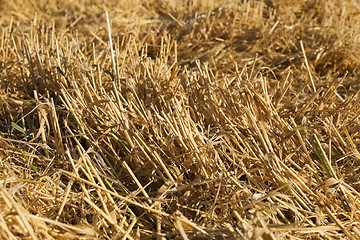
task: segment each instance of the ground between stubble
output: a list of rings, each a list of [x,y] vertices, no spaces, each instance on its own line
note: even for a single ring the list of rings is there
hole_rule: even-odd
[[[318,0],[220,1],[130,0],[114,1],[46,1],[0,0],[0,239],[286,239],[360,239],[360,119],[360,5],[358,1]],[[112,41],[111,46],[105,10],[108,10]]]

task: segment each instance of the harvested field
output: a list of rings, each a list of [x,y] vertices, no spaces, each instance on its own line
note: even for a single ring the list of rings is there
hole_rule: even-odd
[[[360,239],[360,3],[356,0],[312,0],[214,1],[198,0],[178,1],[170,0],[46,1],[0,0],[0,173],[0,239],[226,239],[259,240],[292,239]]]

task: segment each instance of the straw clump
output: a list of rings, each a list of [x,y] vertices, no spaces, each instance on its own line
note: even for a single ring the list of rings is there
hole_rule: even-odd
[[[359,99],[360,5],[355,1],[191,1],[109,1],[105,3],[95,0],[91,4],[80,1],[37,1],[7,1],[1,4],[0,68],[0,234],[4,239],[127,239],[360,239],[359,192]],[[112,45],[108,41],[110,29]],[[107,23],[105,8],[109,14]]]

